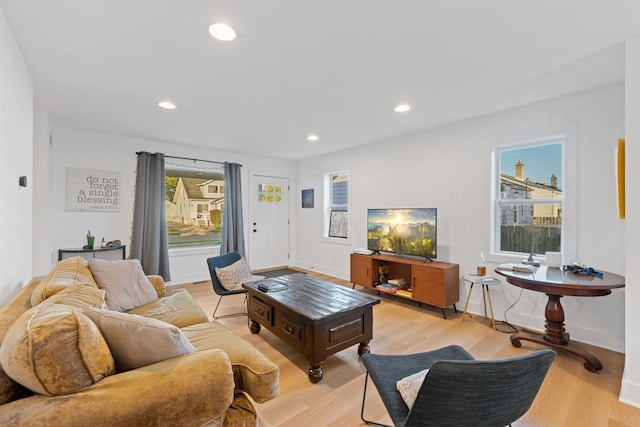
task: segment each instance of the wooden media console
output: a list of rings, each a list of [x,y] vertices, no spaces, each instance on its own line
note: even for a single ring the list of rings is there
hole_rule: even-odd
[[[353,253],[351,257],[350,272],[350,280],[352,284],[374,289],[379,283],[379,268],[386,265],[388,269],[387,278],[392,279],[405,279],[409,286],[410,292],[403,292],[399,291],[393,295],[438,307],[442,310],[442,315],[446,319],[445,308],[452,306],[457,313],[455,304],[459,299],[459,265],[445,262],[426,262],[422,260],[389,255],[366,255]]]

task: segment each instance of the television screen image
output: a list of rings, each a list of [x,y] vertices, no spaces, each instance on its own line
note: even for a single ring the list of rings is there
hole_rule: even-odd
[[[372,251],[386,252],[430,258],[437,258],[437,208],[415,208],[395,209],[368,209],[367,222],[367,231],[368,249]]]

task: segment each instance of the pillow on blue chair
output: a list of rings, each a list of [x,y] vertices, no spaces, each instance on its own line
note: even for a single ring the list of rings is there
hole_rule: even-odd
[[[222,286],[227,290],[233,290],[240,289],[243,283],[260,280],[264,279],[266,277],[253,275],[245,259],[241,257],[241,259],[226,267],[220,268],[215,266],[215,273]]]
[[[412,407],[419,391],[429,370],[430,369],[425,369],[414,374],[408,376],[396,382],[396,387],[406,404],[408,408]]]

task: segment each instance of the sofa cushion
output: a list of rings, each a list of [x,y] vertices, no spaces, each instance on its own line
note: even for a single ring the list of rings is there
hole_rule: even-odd
[[[28,310],[9,328],[0,346],[0,362],[3,368],[12,379],[34,392],[46,395],[61,395],[73,393],[94,383],[115,372],[114,360],[104,339],[95,324],[77,309],[69,306],[58,304],[49,304],[45,306],[38,306]]]
[[[40,305],[62,304],[77,308],[93,307],[100,308],[106,308],[105,297],[105,291],[85,284],[79,284],[68,287],[45,300]]]
[[[244,393],[236,391],[234,394],[234,400],[227,410],[224,418],[223,427],[252,426],[257,425],[257,414],[254,406]]]
[[[97,288],[98,286],[89,268],[86,260],[79,256],[60,260],[53,270],[43,279],[39,283],[31,295],[31,305],[36,306],[44,300],[69,286],[80,284],[85,284]]]
[[[98,327],[102,333],[113,355],[118,371],[126,371],[182,355],[195,352],[196,350],[179,328],[162,321],[137,315],[93,308],[88,308],[83,311]]]
[[[126,311],[142,305],[157,299],[158,295],[154,287],[144,274],[141,264],[138,260],[123,260],[113,261],[97,259],[92,259],[89,263],[89,267],[100,289],[106,290],[106,302],[109,309],[119,311]]]
[[[252,275],[251,271],[245,259],[241,257],[241,259],[226,267],[218,268],[220,267],[215,267],[215,272],[218,279],[223,287],[228,290],[233,290],[240,289],[243,283],[264,279],[266,277]]]
[[[236,387],[250,394],[256,403],[261,403],[277,396],[279,392],[279,370],[278,366],[265,357],[262,353],[237,334],[217,321],[213,321],[185,327],[181,329],[198,351],[210,349],[220,349],[227,353],[232,365]]]
[[[193,298],[186,289],[177,289],[170,295],[163,298],[159,298],[151,302],[128,311],[126,313],[141,315],[141,316],[154,318],[174,325],[180,328],[191,325],[208,321],[208,317],[197,302]]]

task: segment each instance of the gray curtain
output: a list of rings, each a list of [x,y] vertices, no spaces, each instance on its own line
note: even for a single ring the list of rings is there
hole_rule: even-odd
[[[167,231],[166,226],[165,199],[165,171],[164,154],[158,153],[139,152],[137,162],[134,208],[131,248],[129,258],[139,260],[146,274],[161,275],[166,282],[170,280]]]
[[[233,163],[229,163],[225,162],[224,173],[224,200],[222,216],[222,234],[221,239],[220,254],[231,253],[229,252],[238,251],[244,257],[244,240],[242,210],[241,173],[241,165]]]

